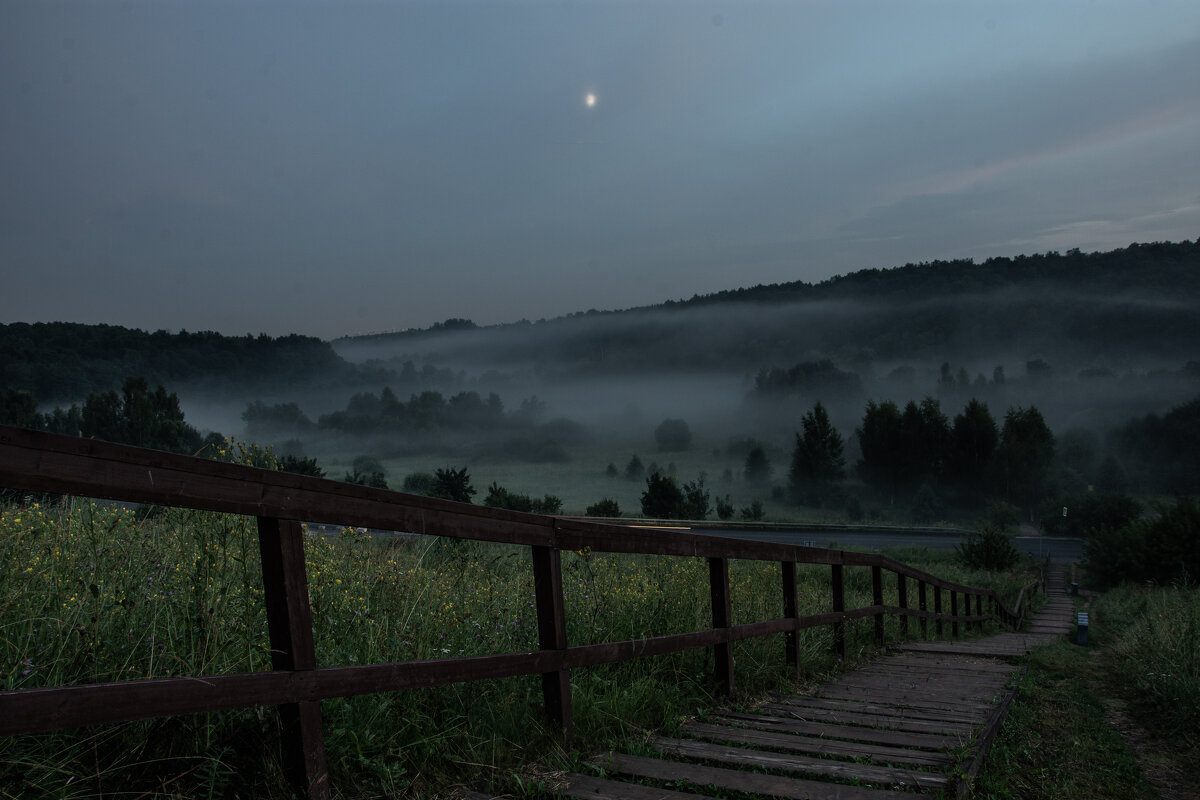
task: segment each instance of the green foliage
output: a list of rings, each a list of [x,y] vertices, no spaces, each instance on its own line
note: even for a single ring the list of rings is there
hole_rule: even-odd
[[[831,423],[826,409],[819,401],[802,419],[803,434],[797,433],[792,457],[789,482],[794,495],[803,502],[811,502],[815,496],[818,503],[830,484],[844,477],[843,441],[841,436]]]
[[[756,486],[763,486],[770,482],[772,470],[769,460],[764,449],[761,445],[755,444],[746,455],[743,474],[747,482]]]
[[[959,486],[964,499],[970,503],[979,503],[987,495],[988,485],[993,469],[993,460],[999,440],[998,428],[986,404],[972,398],[961,413],[955,416],[953,427],[950,434],[950,450],[948,458],[951,482]]]
[[[1139,518],[1142,512],[1141,505],[1129,495],[1114,493],[1110,494],[1088,494],[1065,496],[1050,503],[1043,509],[1040,521],[1043,532],[1050,535],[1086,538],[1102,530],[1114,530],[1124,527]]]
[[[754,499],[749,507],[743,507],[740,511],[740,518],[744,521],[759,521],[765,518],[765,513],[761,500]]]
[[[689,450],[692,442],[692,434],[688,423],[682,419],[667,418],[663,420],[656,428],[654,432],[655,439],[659,450],[667,452],[677,452]]]
[[[431,495],[437,485],[437,480],[433,474],[424,472],[414,472],[405,476],[402,486],[402,491],[413,494]]]
[[[657,472],[653,472],[646,476],[646,489],[642,492],[641,505],[643,515],[650,518],[661,519],[669,519],[680,518],[680,511],[684,503],[684,495],[673,477],[665,476]]]
[[[1124,582],[1193,585],[1200,579],[1200,507],[1193,498],[1184,497],[1168,508],[1159,508],[1157,517],[1141,519],[1117,529],[1098,528],[1084,544],[1085,565],[1089,581],[1099,587],[1115,586]]]
[[[634,454],[625,467],[625,476],[627,480],[635,482],[640,481],[645,477],[646,472],[643,463],[638,455]]]
[[[1180,736],[1194,748],[1200,748],[1200,589],[1179,586],[1161,587],[1137,587],[1127,584],[1107,592],[1099,599],[1097,611],[1113,630],[1111,650],[1117,664],[1117,675],[1127,690],[1132,691],[1140,711],[1159,729],[1172,736]]]
[[[312,420],[307,417],[296,402],[280,403],[269,406],[260,401],[255,401],[248,404],[241,416],[246,425],[247,434],[251,437],[274,436],[283,433],[297,433],[311,431],[316,427]]]
[[[989,506],[986,511],[986,517],[990,526],[998,530],[1007,532],[1018,527],[1020,523],[1020,510],[1015,506],[1004,501],[997,501]]]
[[[291,455],[288,455],[281,458],[278,463],[278,470],[320,478],[325,477],[325,473],[319,466],[315,458]]]
[[[730,496],[727,494],[723,497],[716,497],[714,501],[716,513],[720,520],[729,520],[734,517],[735,509],[730,500]]]
[[[1200,433],[1200,396],[1186,403],[1172,409],[1161,417],[1155,414],[1132,420],[1114,433],[1113,442],[1122,455],[1141,472],[1148,476],[1151,485],[1176,493],[1200,493]]]
[[[928,524],[938,519],[942,511],[943,505],[937,494],[928,483],[921,485],[914,499],[910,514],[912,521],[917,524]]]
[[[470,503],[472,496],[476,494],[475,488],[471,485],[469,473],[466,467],[456,469],[452,467],[436,469],[434,475],[434,485],[429,494],[431,496],[459,502]]]
[[[485,506],[540,514],[556,514],[561,512],[562,502],[560,498],[547,494],[541,499],[535,499],[528,495],[512,492],[494,482],[489,487],[487,495],[483,503]]]
[[[965,542],[956,547],[961,563],[970,569],[997,571],[1004,571],[1016,564],[1020,557],[1020,553],[1012,543],[1010,537],[1001,530],[986,525],[978,534],[969,534]]]
[[[44,427],[42,416],[37,409],[37,401],[33,394],[27,391],[14,389],[9,386],[0,402],[0,424],[11,425],[24,428],[39,429]]]
[[[359,455],[352,463],[352,471],[343,478],[345,482],[368,486],[373,488],[388,489],[389,487],[386,481],[386,472],[379,459],[370,455]]]
[[[775,367],[761,369],[756,376],[754,390],[756,396],[760,398],[781,397],[823,397],[830,400],[851,401],[861,399],[863,391],[861,378],[857,374],[840,370],[829,358],[818,361],[798,363],[787,370]]]
[[[1005,498],[1012,502],[1029,507],[1035,506],[1047,493],[1050,466],[1054,463],[1055,449],[1055,439],[1039,411],[1031,405],[1028,409],[1020,407],[1010,409],[1006,415],[996,455],[999,475],[1004,489]]]
[[[621,511],[619,505],[616,501],[609,498],[605,498],[600,501],[586,507],[585,514],[590,517],[616,518],[621,516]]]

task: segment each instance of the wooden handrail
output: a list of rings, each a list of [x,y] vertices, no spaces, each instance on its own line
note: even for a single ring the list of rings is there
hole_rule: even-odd
[[[329,797],[319,702],[323,699],[540,673],[547,713],[569,742],[572,734],[569,670],[642,656],[713,646],[717,683],[726,691],[734,690],[733,641],[784,633],[789,664],[797,663],[797,632],[810,627],[833,625],[835,650],[845,657],[845,622],[873,617],[877,644],[884,645],[884,615],[897,615],[906,634],[908,617],[935,621],[939,635],[944,622],[980,625],[998,615],[982,613],[985,596],[1002,620],[1019,624],[1023,589],[1014,611],[1007,610],[994,591],[955,584],[880,555],[660,530],[652,532],[614,524],[507,511],[93,440],[0,426],[0,487],[257,516],[264,591],[272,653],[272,671],[0,691],[0,735],[35,733],[64,728],[264,705],[277,705],[283,721],[285,769],[294,788],[303,798]],[[440,660],[329,667],[316,666],[300,520],[531,546],[540,650]],[[560,557],[563,550],[695,557],[708,559],[713,623],[707,630],[617,642],[569,646],[567,639]],[[728,559],[779,561],[784,615],[779,619],[732,625]],[[829,565],[832,577],[832,612],[800,616],[795,602],[796,563]],[[872,606],[845,609],[844,568],[869,567],[872,571]],[[884,604],[882,570],[897,575],[897,607]],[[918,581],[919,609],[908,608],[906,579]],[[951,614],[942,613],[942,591],[951,592]],[[934,587],[934,611],[926,610],[926,587]],[[958,595],[963,595],[966,614],[958,614]]]

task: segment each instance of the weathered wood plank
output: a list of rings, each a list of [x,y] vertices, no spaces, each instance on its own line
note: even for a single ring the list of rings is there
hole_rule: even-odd
[[[799,778],[733,770],[690,763],[672,762],[635,756],[614,754],[600,765],[621,775],[656,780],[685,782],[699,786],[709,786],[795,800],[911,800],[911,794],[896,791],[818,782]]]
[[[901,731],[817,721],[809,721],[765,714],[746,714],[734,712],[712,715],[713,720],[771,731],[786,731],[790,733],[845,740],[935,750],[959,747],[964,741],[963,737],[908,731]]]
[[[561,796],[577,798],[581,800],[715,800],[708,795],[689,793],[640,784],[630,783],[572,773],[566,775],[567,784],[560,790]]]
[[[957,735],[969,735],[974,727],[973,722],[948,721],[909,716],[895,711],[891,713],[869,712],[853,712],[840,709],[804,708],[768,704],[762,707],[767,711],[797,719],[851,725],[858,725],[896,730]]]
[[[943,767],[953,765],[954,759],[946,754],[901,747],[870,744],[859,741],[833,740],[787,733],[775,733],[750,729],[701,723],[689,723],[683,726],[683,731],[693,737],[711,741],[764,747],[798,753],[850,757],[865,757],[889,763],[904,763],[929,767]]]
[[[985,710],[981,713],[977,710],[959,711],[936,707],[929,707],[916,703],[897,703],[875,698],[836,698],[798,697],[789,701],[777,704],[779,708],[787,708],[795,710],[831,712],[845,711],[851,713],[868,713],[878,715],[970,724],[984,718],[989,711]]]
[[[798,755],[780,754],[710,743],[661,737],[653,737],[651,744],[666,755],[696,759],[736,766],[760,769],[770,769],[891,786],[900,786],[927,789],[939,789],[947,786],[948,778],[943,775],[912,769],[896,768]]]

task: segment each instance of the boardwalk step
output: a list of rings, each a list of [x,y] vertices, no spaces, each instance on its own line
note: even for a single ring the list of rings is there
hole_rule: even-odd
[[[911,800],[911,795],[904,792],[824,782],[794,777],[744,771],[684,762],[675,762],[614,753],[602,767],[616,774],[636,778],[690,783],[699,787],[711,786],[726,790],[739,791],[797,800]]]

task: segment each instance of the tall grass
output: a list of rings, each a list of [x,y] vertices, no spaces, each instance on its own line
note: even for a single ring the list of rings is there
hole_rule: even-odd
[[[1105,593],[1097,600],[1096,613],[1099,623],[1111,628],[1108,641],[1124,686],[1142,707],[1143,715],[1171,733],[1179,734],[1194,747],[1200,746],[1200,588],[1125,585]]]
[[[140,511],[70,499],[60,506],[6,507],[0,511],[0,649],[5,689],[269,669],[270,658],[256,529],[253,519],[181,510]],[[534,649],[538,646],[529,548],[425,538],[372,539],[349,529],[330,535],[309,532],[305,551],[319,666],[446,658]],[[430,791],[469,774],[503,776],[525,759],[567,761],[542,718],[539,678],[531,676],[327,701],[322,706],[332,783],[347,798]],[[276,758],[278,734],[273,710],[260,708],[0,739],[0,797],[286,797]],[[705,560],[584,553],[564,553],[563,570],[569,641],[574,645],[699,630],[711,624]],[[577,741],[582,748],[608,744],[672,725],[714,702],[711,650],[701,650],[576,670],[572,675]],[[734,560],[730,574],[735,623],[775,618],[783,613],[779,564]],[[749,695],[792,685],[780,636],[737,643],[737,686]],[[802,566],[797,579],[800,614],[829,611],[829,567]],[[812,676],[838,668],[828,627],[803,631],[801,674]],[[968,573],[942,557],[919,567],[962,583],[985,586],[1022,580]],[[847,569],[847,608],[871,604],[870,570]],[[870,621],[849,626],[850,660],[866,657],[874,648]],[[899,623],[888,619],[887,636],[898,637]],[[885,601],[895,605],[895,585],[888,582]]]

